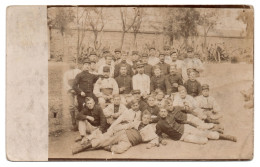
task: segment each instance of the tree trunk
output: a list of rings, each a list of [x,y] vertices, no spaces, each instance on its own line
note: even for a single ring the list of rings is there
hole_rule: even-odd
[[[125,31],[123,31],[122,34],[121,40],[121,44],[120,48],[122,51],[123,43],[124,43]]]
[[[80,37],[79,32],[79,26],[78,13],[78,6],[77,8],[77,49],[76,62],[77,67],[78,65],[79,51],[79,40],[80,42],[79,35]]]
[[[134,33],[134,48],[137,49],[137,42],[136,44],[137,33]]]
[[[96,51],[98,47],[97,45],[97,41],[98,33],[96,32],[94,32],[94,47]]]

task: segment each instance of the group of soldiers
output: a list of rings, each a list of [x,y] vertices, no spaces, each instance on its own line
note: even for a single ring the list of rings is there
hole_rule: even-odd
[[[124,52],[119,49],[115,49],[113,53],[105,48],[101,56],[92,51],[87,55],[83,62],[81,70],[77,68],[74,59],[69,62],[70,68],[64,75],[64,87],[67,92],[73,128],[74,131],[79,131],[79,137],[77,137],[75,145],[72,150],[73,155],[74,154],[91,149],[104,149],[116,153],[123,153],[131,147],[141,143],[147,143],[147,149],[157,146],[167,144],[165,138],[200,144],[205,144],[210,139],[218,140],[219,139],[228,140],[236,142],[236,137],[224,134],[224,129],[219,120],[222,117],[219,106],[213,97],[209,95],[209,85],[200,83],[197,79],[204,70],[203,64],[200,59],[194,56],[193,48],[187,47],[185,57],[179,56],[176,50],[169,47],[165,46],[163,51],[158,52],[154,47],[150,47],[148,52],[141,53],[137,51],[130,53]]]

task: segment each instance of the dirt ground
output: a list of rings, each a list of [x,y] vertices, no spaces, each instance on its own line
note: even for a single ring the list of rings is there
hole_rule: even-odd
[[[169,159],[173,160],[182,159],[227,159],[251,159],[253,156],[253,109],[246,109],[243,107],[244,103],[243,99],[240,93],[241,90],[248,89],[253,83],[253,64],[207,64],[205,72],[199,79],[202,83],[208,83],[211,88],[211,95],[214,96],[221,107],[224,116],[221,121],[225,129],[225,134],[228,134],[236,136],[238,140],[236,143],[227,141],[209,141],[206,145],[201,145],[169,140],[167,145],[149,149],[145,149],[145,143],[131,148],[126,152],[122,154],[115,154],[102,150],[89,151],[80,153],[76,155],[71,155],[71,146],[73,145],[74,141],[78,134],[78,132],[67,131],[56,137],[52,135],[49,138],[49,158],[74,159],[143,159]]]

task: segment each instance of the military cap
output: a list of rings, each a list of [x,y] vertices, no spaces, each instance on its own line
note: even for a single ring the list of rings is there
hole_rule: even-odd
[[[139,55],[138,51],[132,51],[132,55]]]
[[[83,62],[83,64],[88,63],[88,64],[91,63],[90,59],[89,58],[85,58]]]
[[[170,54],[177,53],[176,49],[172,49],[174,50],[171,50]]]
[[[110,67],[106,66],[103,67],[103,72],[110,72]]]
[[[110,53],[109,49],[107,48],[103,48],[103,53]]]
[[[202,86],[202,90],[208,89],[209,91],[209,85],[207,84],[203,84]]]
[[[141,94],[141,92],[138,88],[137,90],[132,90],[131,94],[133,95],[136,94]]]
[[[192,47],[188,47],[187,50],[187,52],[193,52],[193,48]]]
[[[91,51],[89,55],[97,55],[95,51]]]
[[[154,49],[155,51],[155,47],[153,46],[152,45],[149,49],[149,50]]]
[[[170,46],[168,45],[166,45],[162,48],[165,50],[170,50]]]
[[[143,57],[148,57],[148,54],[147,53],[143,53],[142,56]]]
[[[139,68],[144,67],[144,64],[141,62],[137,62],[136,67]]]
[[[105,58],[108,57],[112,57],[113,59],[114,56],[112,54],[108,53],[105,57]]]
[[[120,48],[116,48],[114,52],[117,53],[115,52],[120,52],[121,54],[121,49]]]
[[[165,52],[164,51],[160,51],[159,54],[160,55],[165,55]]]

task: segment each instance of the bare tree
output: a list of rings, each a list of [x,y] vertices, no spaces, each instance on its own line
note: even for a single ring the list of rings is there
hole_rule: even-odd
[[[141,25],[143,20],[144,14],[144,10],[143,8],[139,8],[139,14],[138,14],[134,24],[133,24],[132,28],[134,35],[134,42],[133,42],[135,49],[137,46],[136,40],[137,36],[137,35],[140,31]]]
[[[125,33],[129,31],[133,26],[135,23],[137,18],[140,14],[140,8],[136,7],[131,9],[133,10],[129,12],[128,9],[129,8],[120,8],[120,13],[122,24],[122,31],[121,44],[120,48],[122,49],[124,41]],[[129,19],[130,15],[134,16],[131,19],[130,17]]]
[[[101,42],[98,43],[98,33],[103,31],[105,23],[104,24],[103,8],[91,7],[89,7],[85,9],[87,17],[88,25],[92,31],[94,35],[94,46],[95,50],[98,50],[101,46]]]

